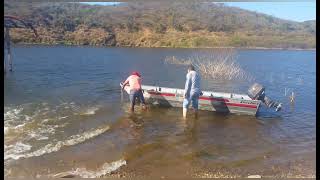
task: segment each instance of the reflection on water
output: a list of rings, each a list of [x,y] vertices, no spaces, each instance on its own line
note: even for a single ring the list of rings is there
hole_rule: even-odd
[[[135,113],[129,113],[128,95],[124,94],[122,98],[119,84],[133,69],[142,72],[143,84],[183,88],[185,77],[185,69],[179,66],[168,66],[162,63],[166,56],[188,57],[192,51],[185,49],[145,49],[70,47],[59,47],[27,46],[15,48],[15,72],[6,74],[4,85],[4,143],[5,177],[45,177],[49,176],[100,177],[112,172],[140,176],[230,177],[245,177],[251,174],[260,174],[265,177],[283,177],[298,176],[309,177],[315,175],[315,144],[316,140],[315,129],[315,51],[280,51],[240,50],[238,60],[242,68],[254,75],[258,82],[266,86],[267,95],[282,102],[284,106],[281,112],[274,112],[262,106],[257,117],[241,115],[235,115],[201,111],[196,119],[191,112],[187,119],[182,119],[182,108],[173,108],[151,107],[145,111],[140,107],[135,108]],[[208,81],[204,79],[202,84],[204,90],[245,93],[251,83],[243,82]],[[296,97],[294,103],[290,103],[288,96],[285,96],[285,89],[290,89],[287,94],[295,93]],[[85,56],[88,52],[91,56]]]

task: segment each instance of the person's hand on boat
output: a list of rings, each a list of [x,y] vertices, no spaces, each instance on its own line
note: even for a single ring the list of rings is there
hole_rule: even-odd
[[[120,83],[122,84],[121,88],[122,88],[123,91],[126,85],[125,82]]]

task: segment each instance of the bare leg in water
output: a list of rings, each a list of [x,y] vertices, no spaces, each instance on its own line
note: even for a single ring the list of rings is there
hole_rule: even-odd
[[[186,119],[187,113],[187,108],[183,108],[183,118]],[[194,108],[192,108],[194,113],[195,118],[198,118],[198,110]]]
[[[198,110],[197,109],[193,109],[196,120],[198,117]]]
[[[146,106],[144,97],[142,92],[140,89],[139,94],[139,98],[142,105],[142,109],[145,110],[146,110]]]
[[[136,92],[134,90],[130,90],[130,96],[129,94],[130,100],[130,108],[129,110],[132,114],[134,111],[135,102],[136,96]]]
[[[132,113],[134,112],[134,103],[131,103],[129,111]]]
[[[187,113],[187,108],[183,108],[183,118],[186,119]]]

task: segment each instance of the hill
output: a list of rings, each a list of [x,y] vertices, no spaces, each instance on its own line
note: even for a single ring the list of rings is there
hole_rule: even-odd
[[[22,29],[15,29],[11,32],[14,43],[34,43],[57,44],[86,45],[117,46],[148,47],[223,47],[227,46],[238,47],[292,48],[315,48],[316,44],[316,26],[315,21],[298,22],[285,20],[273,17],[265,14],[249,11],[234,7],[228,7],[221,3],[210,3],[190,1],[182,2],[177,1],[169,2],[136,2],[124,3],[114,6],[99,6],[88,5],[80,3],[52,2],[51,3],[45,2],[32,3],[28,2],[15,2],[5,1],[4,11],[6,15],[15,15],[30,20],[37,28],[39,34],[39,38],[35,39],[30,31]]]

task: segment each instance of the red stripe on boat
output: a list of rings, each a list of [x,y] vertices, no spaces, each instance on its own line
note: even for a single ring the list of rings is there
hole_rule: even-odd
[[[255,109],[258,107],[254,105],[242,104],[230,103],[226,103],[226,106],[233,106],[240,107],[251,108]],[[212,106],[214,105],[208,104],[199,104],[202,106]],[[217,106],[219,106],[218,104]]]
[[[258,107],[255,105],[243,104],[233,103],[229,103],[228,104],[229,100],[221,98],[217,98],[205,97],[200,97],[199,99],[203,100],[207,100],[212,101],[212,100],[217,101],[221,101],[226,102],[226,105],[229,106],[234,106],[241,107],[252,108],[256,109]],[[148,93],[153,95],[168,96],[175,96],[175,94],[171,93],[166,93],[152,92],[148,92]]]
[[[230,106],[243,107],[256,109],[257,107],[258,106],[244,104],[240,104],[230,103],[226,103],[226,106]],[[208,104],[199,104],[199,105],[208,107],[212,107],[214,105]]]

